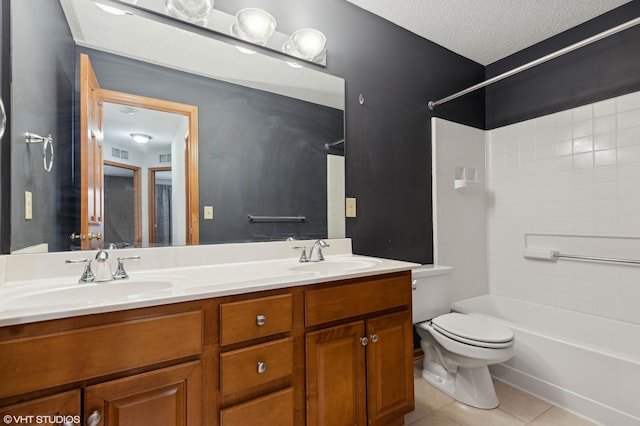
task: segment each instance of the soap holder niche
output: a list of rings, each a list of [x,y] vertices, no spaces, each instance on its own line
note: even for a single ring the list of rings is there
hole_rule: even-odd
[[[477,169],[469,167],[458,167],[458,165],[455,169],[454,187],[456,190],[466,188],[480,188],[480,183],[478,180],[478,176]]]

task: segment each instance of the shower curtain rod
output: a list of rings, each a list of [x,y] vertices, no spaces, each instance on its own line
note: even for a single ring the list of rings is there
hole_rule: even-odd
[[[440,105],[479,89],[526,70],[575,50],[599,40],[622,31],[636,25],[640,24],[640,17],[637,18],[607,30],[564,48],[518,67],[475,85],[449,96],[436,101],[429,101],[428,106],[429,110],[434,110],[436,106]]]

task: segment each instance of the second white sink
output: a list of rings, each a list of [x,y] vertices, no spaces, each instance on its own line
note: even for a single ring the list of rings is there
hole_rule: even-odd
[[[301,263],[290,268],[291,271],[311,271],[325,273],[341,273],[366,269],[372,268],[380,264],[380,262],[375,260],[353,259],[343,259],[337,260],[328,260],[316,262]]]

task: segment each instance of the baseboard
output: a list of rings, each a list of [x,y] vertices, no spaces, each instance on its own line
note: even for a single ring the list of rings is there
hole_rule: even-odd
[[[638,418],[575,393],[563,388],[502,364],[490,365],[491,375],[500,380],[535,396],[567,410],[598,424],[605,425],[628,426],[640,426],[640,418]]]

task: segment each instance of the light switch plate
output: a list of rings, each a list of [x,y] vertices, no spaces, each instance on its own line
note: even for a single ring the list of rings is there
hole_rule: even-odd
[[[356,198],[346,198],[346,217],[353,218],[357,217],[356,216]]]
[[[213,206],[204,206],[204,219],[207,220],[212,220],[213,218]]]
[[[32,193],[29,191],[25,191],[25,220],[31,220],[32,218],[32,210],[33,204]]]

